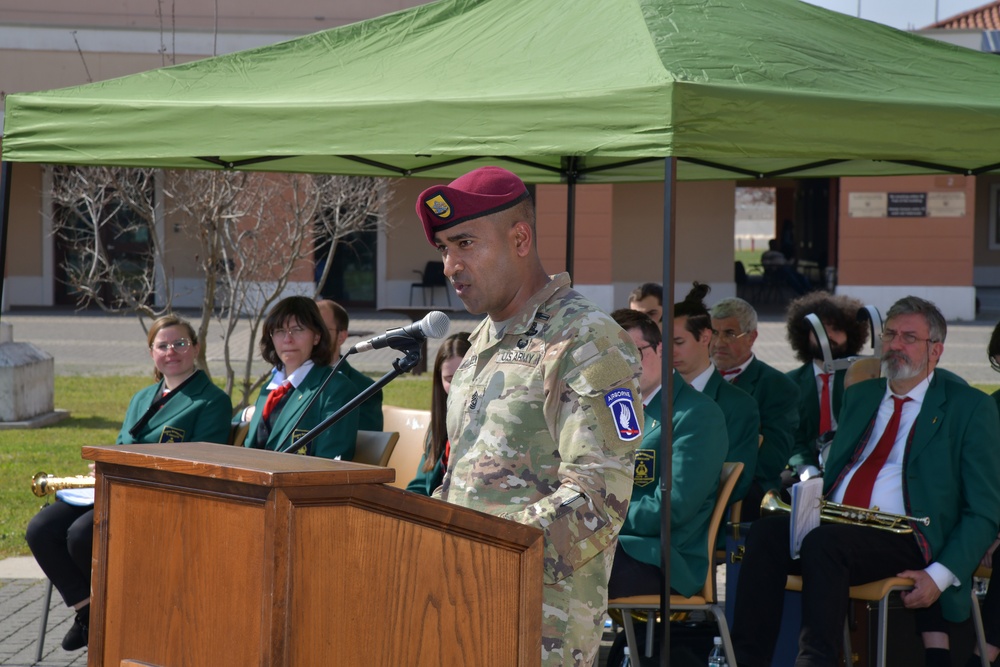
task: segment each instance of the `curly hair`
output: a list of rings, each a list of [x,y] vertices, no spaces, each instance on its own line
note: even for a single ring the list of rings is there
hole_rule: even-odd
[[[786,337],[798,360],[807,363],[815,359],[821,359],[821,351],[811,343],[812,326],[806,318],[809,313],[815,314],[826,328],[839,330],[846,334],[846,342],[842,349],[834,353],[834,357],[844,357],[858,355],[868,339],[868,328],[866,322],[857,320],[857,312],[863,308],[862,301],[845,295],[833,295],[824,291],[815,291],[798,298],[788,305]]]

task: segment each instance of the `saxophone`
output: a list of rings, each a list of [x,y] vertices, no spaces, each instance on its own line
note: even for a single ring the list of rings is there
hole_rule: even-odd
[[[95,486],[95,477],[82,475],[67,477],[56,477],[43,472],[38,472],[32,477],[31,488],[34,495],[38,497],[55,494],[57,490],[76,488],[90,488]]]

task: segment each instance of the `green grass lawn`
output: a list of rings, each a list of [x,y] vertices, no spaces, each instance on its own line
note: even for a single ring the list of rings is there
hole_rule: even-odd
[[[30,480],[35,473],[42,471],[60,476],[87,474],[89,463],[81,458],[81,448],[86,445],[106,445],[114,443],[129,401],[134,393],[151,382],[151,376],[143,377],[55,377],[55,404],[57,408],[70,410],[71,417],[52,427],[33,430],[0,430],[0,558],[29,554],[24,538],[26,523],[44,502],[30,493]],[[399,377],[384,388],[384,403],[409,408],[430,409],[431,376],[427,375]]]

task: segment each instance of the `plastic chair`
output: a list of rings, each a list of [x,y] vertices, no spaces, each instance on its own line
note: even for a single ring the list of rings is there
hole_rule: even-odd
[[[425,436],[430,423],[430,411],[404,408],[384,404],[382,408],[385,429],[398,432],[399,438],[385,467],[396,469],[396,478],[390,485],[404,489],[416,474],[420,459],[424,451]]]
[[[721,471],[719,488],[709,526],[707,545],[709,565],[705,583],[700,594],[689,597],[671,594],[669,606],[670,611],[706,611],[713,615],[717,623],[729,665],[737,665],[724,609],[716,600],[716,568],[715,547],[716,539],[729,499],[744,466],[742,462],[725,462]],[[631,611],[646,611],[647,627],[652,628],[650,622],[660,608],[660,595],[643,595],[609,599],[608,608],[621,610],[630,655],[637,656],[641,655],[637,644]],[[645,657],[651,657],[655,632],[646,632]]]
[[[418,288],[422,289],[422,305],[427,306],[427,294],[429,289],[431,296],[431,305],[433,306],[435,302],[435,290],[440,287],[444,288],[449,308],[451,307],[449,283],[444,273],[444,263],[436,261],[427,261],[424,271],[414,270],[421,278],[420,282],[415,282],[411,283],[411,287],[409,305],[413,306],[413,300],[414,290]]]
[[[392,453],[399,438],[399,432],[375,431],[358,430],[356,440],[354,462],[381,467],[386,467]]]

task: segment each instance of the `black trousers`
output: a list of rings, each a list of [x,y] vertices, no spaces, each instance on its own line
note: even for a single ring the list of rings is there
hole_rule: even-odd
[[[913,535],[900,535],[868,527],[840,524],[823,524],[809,533],[803,542],[799,560],[792,560],[789,551],[789,521],[787,516],[769,516],[756,521],[750,529],[738,583],[732,638],[739,667],[770,667],[780,627],[787,574],[801,574],[803,579],[802,616],[796,667],[835,667],[849,604],[849,587],[893,576],[906,569],[921,569],[926,566]]]
[[[26,540],[38,564],[60,594],[67,606],[72,606],[88,598],[90,594],[94,511],[93,506],[80,507],[57,501],[45,507],[30,520],[26,533]]]
[[[640,595],[659,595],[662,590],[662,570],[658,567],[635,559],[626,552],[619,541],[616,547],[615,557],[608,585],[608,592],[609,598],[629,597]],[[671,594],[676,593],[671,589]]]

